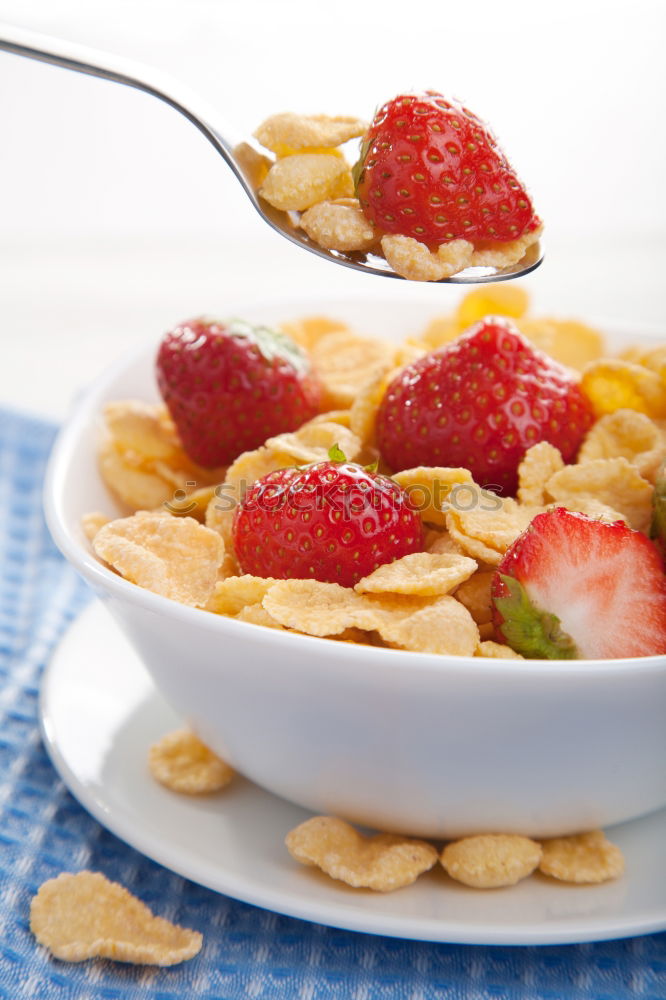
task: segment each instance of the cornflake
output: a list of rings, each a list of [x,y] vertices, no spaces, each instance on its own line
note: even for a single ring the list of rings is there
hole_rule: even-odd
[[[479,643],[474,656],[485,658],[514,659],[525,659],[522,655],[516,652],[510,647],[489,639]]]
[[[284,630],[282,626],[271,616],[261,604],[251,604],[244,607],[233,617],[237,620],[278,630]]]
[[[359,593],[387,593],[432,596],[449,593],[476,571],[477,564],[473,559],[455,554],[438,554],[421,552],[407,555],[390,563],[379,566],[374,572],[360,580],[353,588]]]
[[[350,169],[343,157],[333,152],[328,153],[297,153],[278,160],[271,167],[259,192],[264,199],[277,209],[287,211],[303,211],[321,201],[354,196],[353,183]]]
[[[433,867],[437,860],[437,850],[427,842],[386,834],[378,834],[368,837],[362,835],[349,824],[335,817],[315,816],[290,831],[285,840],[286,846],[294,859],[304,864],[318,867],[331,877],[355,888],[367,888],[382,892],[392,891],[411,884],[424,872]]]
[[[636,410],[654,418],[663,418],[666,414],[666,385],[657,373],[641,365],[619,359],[605,358],[594,362],[587,366],[582,375],[581,388],[591,402],[597,417],[626,408]]]
[[[192,732],[186,729],[181,729],[167,734],[149,748],[148,762],[150,773],[160,783],[173,791],[192,795],[205,794],[218,791],[227,786],[233,777],[235,772],[229,765],[215,754]]]
[[[162,505],[172,516],[191,516],[201,523],[205,521],[207,509],[215,495],[216,485],[210,485],[195,489],[189,493],[185,491],[175,491],[173,497]]]
[[[643,478],[654,484],[657,472],[666,454],[666,436],[654,422],[644,414],[632,409],[621,409],[598,419],[588,433],[580,448],[577,460],[579,464],[602,458],[624,457],[635,467]]]
[[[330,201],[324,201],[312,206],[301,215],[299,225],[315,243],[327,249],[347,252],[368,250],[380,239],[372,224],[365,217],[356,198],[344,198]]]
[[[417,339],[417,343],[422,344],[424,348],[428,351],[444,346],[457,338],[464,329],[466,329],[466,325],[461,325],[455,318],[448,315],[436,316],[432,321],[430,321],[425,329]]]
[[[377,411],[382,400],[389,381],[388,377],[389,365],[386,368],[370,379],[358,393],[350,407],[350,427],[362,442],[374,445],[375,441],[375,428]]]
[[[254,190],[259,189],[263,183],[273,161],[259,152],[252,146],[249,143],[241,142],[234,147],[234,154],[243,169],[246,177]]]
[[[253,134],[260,144],[281,157],[306,148],[313,148],[329,149],[343,144],[351,139],[362,136],[367,129],[367,123],[354,117],[347,116],[303,115],[287,112],[273,115],[266,119]]]
[[[232,617],[236,616],[248,605],[260,605],[267,592],[276,581],[272,578],[257,577],[248,574],[239,576],[231,576],[217,582],[206,606],[206,610],[219,614]]]
[[[473,482],[471,474],[466,468],[444,467],[418,467],[397,472],[392,478],[407,494],[413,507],[418,511],[423,521],[433,525],[446,526],[446,511],[460,502],[467,504],[470,500],[475,503],[480,490]]]
[[[381,248],[388,263],[395,272],[405,278],[417,281],[440,281],[468,267],[472,262],[474,250],[473,244],[463,239],[453,240],[438,247],[436,252],[431,251],[428,246],[413,238],[402,235],[386,235],[381,238]]]
[[[554,473],[565,467],[560,451],[548,442],[541,441],[528,449],[518,468],[518,486],[517,497],[519,502],[524,505],[541,506],[545,504],[545,486]]]
[[[169,461],[183,459],[183,465],[190,464],[184,454],[174,427],[163,407],[134,400],[122,400],[109,403],[104,407],[104,418],[106,427],[117,449],[123,452],[133,452],[144,459]]]
[[[132,511],[154,509],[173,502],[175,493],[176,509],[187,495],[189,487],[195,484],[211,485],[220,480],[224,471],[217,469],[203,469],[190,461],[183,449],[175,428],[165,407],[131,400],[123,400],[107,404],[104,410],[104,435],[98,458],[100,472],[105,483],[123,505]]]
[[[384,604],[373,604],[370,598],[357,594],[354,590],[335,583],[326,583],[315,580],[283,580],[271,585],[263,601],[263,606],[275,620],[287,627],[296,629],[309,635],[322,637],[339,634],[349,627],[355,627],[367,631],[374,630],[384,614],[394,612],[396,598],[387,598]],[[405,606],[406,615],[418,605],[418,600]]]
[[[601,829],[574,836],[550,839],[542,842],[543,854],[539,866],[540,872],[564,882],[595,884],[619,877],[624,871],[624,860],[621,850],[609,841]]]
[[[406,615],[393,615],[377,625],[377,630],[384,640],[402,649],[440,655],[473,656],[480,640],[479,629],[467,609],[453,597],[445,595]]]
[[[454,595],[468,610],[478,625],[485,624],[491,621],[493,616],[493,603],[491,595],[491,588],[494,575],[494,571],[477,571],[457,588]]]
[[[284,433],[266,441],[266,447],[272,449],[278,455],[291,459],[290,465],[315,463],[328,460],[329,451],[336,444],[350,462],[360,454],[362,444],[358,437],[349,429],[339,422],[328,419],[329,414],[324,414],[321,418],[317,418],[303,425],[296,432]]]
[[[492,835],[488,834],[463,838],[447,845],[442,852],[440,859],[442,866],[452,878],[472,887],[486,889],[513,885],[531,874],[539,864],[542,853],[541,845],[527,837],[516,835]]]
[[[527,527],[533,518],[543,508],[520,505],[511,498],[503,498],[486,496],[486,509],[482,504],[470,510],[458,510],[451,508],[446,515],[446,525],[451,535],[461,546],[468,555],[490,565],[498,565],[507,549]]]
[[[576,320],[563,320],[551,318],[539,318],[523,317],[518,320],[517,324],[521,332],[536,346],[561,363],[581,372],[590,363],[602,357],[604,349],[603,335],[597,330]]]
[[[290,337],[298,344],[310,352],[315,343],[324,335],[331,332],[349,329],[345,323],[326,316],[313,315],[304,317],[286,322],[280,323],[280,329]]]
[[[455,317],[456,324],[460,332],[490,315],[505,316],[514,319],[519,319],[527,313],[529,304],[529,297],[525,289],[513,282],[499,282],[479,285],[470,291],[463,297],[456,310]],[[446,320],[446,316],[441,319]]]
[[[92,542],[92,541],[100,529],[112,519],[101,512],[91,512],[83,515],[81,522],[82,529],[87,539]]]
[[[627,517],[605,504],[591,497],[583,495],[577,496],[572,496],[564,503],[552,504],[549,509],[555,506],[563,506],[569,511],[581,513],[595,519],[609,523],[618,521],[622,521],[627,524]]]
[[[324,405],[334,408],[351,406],[358,392],[369,382],[384,373],[388,367],[393,367],[394,350],[391,345],[376,339],[363,337],[350,329],[332,331],[320,337],[311,348],[312,363],[324,387]]]
[[[426,551],[436,554],[452,554],[465,555],[463,548],[446,530],[441,531],[432,528],[428,528],[424,547]]]
[[[110,881],[100,873],[83,871],[76,874],[64,873],[43,883],[32,901],[30,911],[30,927],[38,942],[46,947],[55,957],[64,961],[78,962],[97,957],[136,964],[170,966],[192,958],[200,951],[203,941],[201,933],[181,927],[153,914],[148,907],[119,884]]]
[[[620,513],[630,526],[636,530],[647,531],[651,518],[653,488],[624,457],[593,459],[577,465],[570,465],[555,473],[546,483],[546,494],[554,501],[571,509],[577,509],[575,505],[580,498],[586,498],[597,503],[601,503]]]
[[[655,347],[639,349],[637,361],[644,366],[657,373],[666,385],[666,345],[661,344]]]
[[[140,511],[130,517],[109,522],[98,531],[93,540],[94,551],[125,578],[142,587],[185,604],[201,607],[205,605],[216,583],[218,570],[224,556],[224,545],[220,536],[189,517],[173,517],[163,512]]]
[[[538,241],[543,231],[543,225],[536,229],[526,233],[516,240],[504,242],[498,242],[488,247],[475,249],[471,257],[470,266],[489,266],[499,268],[508,267],[522,260],[528,248]]]
[[[148,510],[159,507],[172,497],[174,490],[173,484],[155,472],[147,469],[138,463],[134,463],[117,451],[110,442],[101,447],[98,457],[98,466],[102,479],[118,500],[127,508],[131,510],[143,509]]]
[[[280,624],[314,636],[330,636],[338,634],[350,627],[377,632],[387,642],[410,651],[456,655],[473,655],[479,641],[478,629],[467,609],[453,598],[446,595],[436,598],[429,598],[392,594],[360,594],[334,583],[325,583],[315,580],[284,580],[272,585],[263,601],[263,606]]]

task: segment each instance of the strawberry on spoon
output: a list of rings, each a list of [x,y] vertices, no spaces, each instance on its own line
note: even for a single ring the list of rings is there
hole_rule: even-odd
[[[358,197],[364,214],[382,232],[407,236],[434,247],[455,239],[465,239],[481,249],[489,244],[513,241],[541,226],[529,196],[505,157],[489,127],[468,109],[436,92],[413,95],[400,95],[388,102],[377,112],[364,141],[360,161],[356,168]]]
[[[207,468],[229,464],[242,452],[258,447],[269,437],[295,429],[318,413],[321,387],[304,352],[285,333],[235,319],[227,322],[199,318],[181,324],[165,335],[158,351],[156,369],[159,390],[176,426],[187,454],[196,463]]]
[[[234,514],[233,533],[235,555],[243,572],[263,577],[313,579],[351,587],[379,566],[422,549],[422,525],[419,515],[410,505],[407,494],[392,480],[347,460],[335,446],[329,454],[329,460],[299,468],[289,468],[270,473],[252,485]]]
[[[553,659],[618,658],[666,654],[666,581],[659,552],[649,538],[620,522],[607,523],[561,508],[538,514],[505,554],[492,581],[495,623],[499,638],[525,657]]]

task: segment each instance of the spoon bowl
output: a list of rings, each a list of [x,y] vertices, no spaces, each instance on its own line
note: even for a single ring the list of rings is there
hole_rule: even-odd
[[[251,171],[237,152],[239,143],[231,141],[229,128],[218,125],[219,115],[215,108],[205,106],[199,96],[187,92],[181,84],[152,69],[123,58],[59,39],[6,25],[0,25],[0,50],[133,87],[160,99],[184,115],[210,142],[232,170],[259,215],[276,231],[293,243],[331,262],[360,271],[386,277],[401,278],[381,256],[372,253],[346,252],[329,250],[318,245],[297,225],[293,214],[276,209],[261,197]],[[467,268],[448,278],[442,279],[442,283],[467,284],[490,282],[521,277],[539,266],[544,258],[540,243],[534,243],[518,263],[501,269],[488,266]]]

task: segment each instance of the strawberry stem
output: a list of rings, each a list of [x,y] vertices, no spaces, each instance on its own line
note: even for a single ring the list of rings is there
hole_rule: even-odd
[[[532,603],[525,589],[519,581],[508,575],[500,574],[500,578],[508,592],[508,596],[493,598],[495,606],[504,619],[501,626],[501,631],[506,641],[515,651],[528,658],[545,659],[575,659],[579,657],[573,638],[563,630],[559,619],[556,615],[539,609]]]
[[[328,457],[331,462],[346,462],[347,460],[346,456],[337,443],[336,443],[331,446],[328,452]]]
[[[237,318],[233,318],[226,324],[231,336],[248,339],[254,343],[266,361],[270,363],[278,358],[289,363],[296,371],[303,375],[309,372],[310,364],[306,354],[287,334],[280,330],[260,325],[254,325],[244,320]]]
[[[662,464],[657,475],[655,482],[655,488],[653,496],[652,511],[652,518],[650,528],[650,538],[655,540],[663,556],[666,556],[666,459]]]

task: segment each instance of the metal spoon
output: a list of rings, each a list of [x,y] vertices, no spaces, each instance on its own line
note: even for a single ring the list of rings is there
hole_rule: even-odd
[[[359,271],[395,278],[399,277],[382,256],[371,253],[344,253],[323,248],[311,240],[288,213],[274,208],[259,195],[250,170],[236,150],[243,143],[230,141],[229,130],[225,128],[225,137],[217,128],[218,113],[180,84],[152,69],[123,58],[76,44],[7,25],[0,25],[0,49],[12,53],[130,86],[155,96],[177,110],[199,129],[230,167],[256,210],[273,229],[292,242],[325,259]],[[537,268],[544,257],[540,245],[536,243],[530,247],[521,261],[504,269],[489,267],[470,267],[443,281],[451,283],[478,283],[510,279],[522,276]]]

